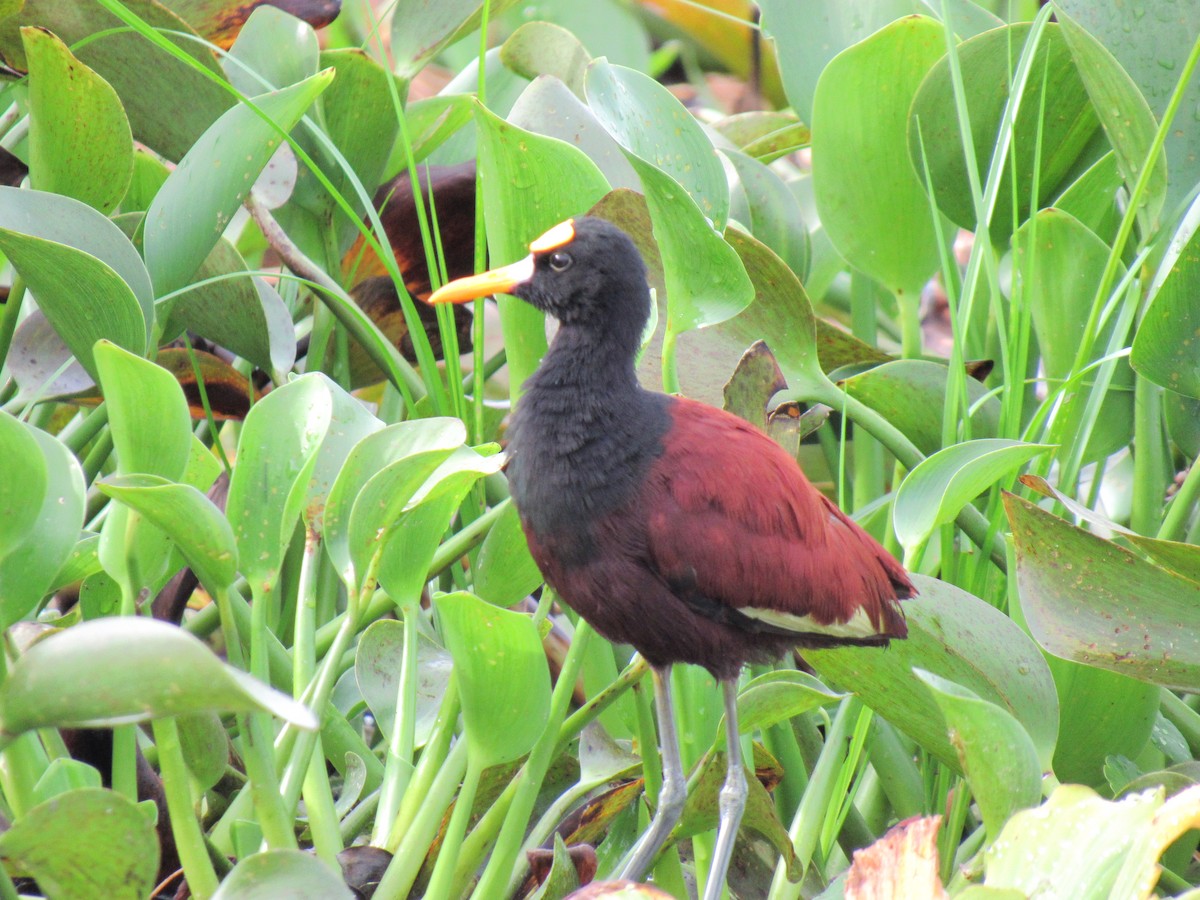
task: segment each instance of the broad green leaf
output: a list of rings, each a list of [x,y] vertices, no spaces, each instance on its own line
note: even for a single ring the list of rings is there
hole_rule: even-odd
[[[794,670],[781,669],[761,675],[751,680],[740,692],[738,698],[738,721],[739,733],[744,734],[766,729],[779,722],[785,721],[817,707],[839,702],[845,695],[831,690],[815,678],[806,673]]]
[[[182,18],[155,0],[122,0],[122,6],[172,43],[192,60],[184,62],[156,47],[97,2],[80,3],[76,0],[38,0],[26,3],[18,14],[0,23],[0,56],[20,71],[28,67],[18,28],[27,25],[47,28],[72,49],[77,58],[108,82],[120,97],[135,138],[171,160],[178,160],[203,132],[232,103],[229,94],[209,76],[222,76],[212,52]]]
[[[762,28],[775,41],[784,88],[789,101],[803,121],[812,121],[814,96],[820,76],[835,55],[893,21],[914,12],[911,0],[870,0],[853,4],[829,3],[818,0],[761,0]]]
[[[1052,388],[1057,388],[1074,373],[1074,359],[1085,336],[1091,340],[1093,360],[1106,355],[1117,316],[1110,316],[1105,326],[1090,336],[1084,333],[1110,249],[1093,233],[1067,213],[1055,209],[1042,210],[1020,228],[1013,238],[1027,301],[1030,306],[1044,370]],[[1126,360],[1118,360],[1088,442],[1085,460],[1100,460],[1128,445],[1133,435],[1133,373]],[[1096,376],[1095,370],[1086,374],[1065,420],[1055,424],[1055,433],[1067,439],[1078,434]],[[1124,266],[1119,266],[1118,277],[1124,272]]]
[[[154,475],[128,475],[113,477],[97,484],[98,489],[139,513],[172,539],[203,585],[211,592],[230,587],[237,575],[237,549],[232,529],[224,516],[204,494],[190,485],[174,483]]]
[[[994,438],[970,441],[950,446],[926,458],[907,475],[896,492],[894,518],[897,537],[907,550],[911,551],[923,544],[938,526],[952,522],[966,505],[994,484],[1037,455],[1051,448],[1043,445]]]
[[[0,629],[6,628],[30,613],[44,596],[54,590],[73,552],[84,521],[86,496],[83,473],[75,456],[58,440],[33,426],[20,424],[34,440],[33,456],[23,457],[31,448],[23,442],[11,442],[13,418],[0,412],[0,457],[5,460],[5,482],[0,491],[0,519],[7,537],[0,537]],[[40,500],[28,493],[30,488],[43,490]],[[14,495],[20,495],[20,502],[10,502]],[[19,534],[9,530],[23,525]]]
[[[144,231],[145,259],[158,297],[185,286],[214,247],[258,175],[282,141],[279,131],[288,132],[331,81],[332,73],[324,72],[284,89],[255,97],[251,100],[268,121],[247,105],[238,105],[221,116],[190,149],[156,195],[146,216]]]
[[[998,835],[1005,822],[1018,810],[1037,806],[1041,799],[1042,768],[1035,748],[1024,728],[1010,713],[995,704],[981,699],[971,691],[932,673],[919,671],[916,675],[926,683],[946,719],[946,725],[950,740],[957,750],[965,774],[989,835]]]
[[[68,585],[81,581],[88,576],[101,571],[98,555],[99,534],[83,531],[74,543],[66,559],[54,576],[43,595],[53,593]]]
[[[550,705],[550,678],[544,650],[536,627],[529,616],[494,607],[466,592],[441,596],[434,601],[440,632],[454,662],[454,675],[460,692],[468,753],[479,768],[516,760],[528,752],[545,727]]]
[[[523,24],[512,33],[501,47],[500,59],[505,65],[532,82],[540,76],[549,75],[561,82],[577,97],[583,97],[585,70],[593,57],[575,34],[557,24],[545,21],[531,21]]]
[[[1011,714],[1029,734],[1043,769],[1048,768],[1057,741],[1059,706],[1050,672],[1037,646],[1010,618],[983,601],[951,585],[919,575],[912,576],[920,595],[903,604],[909,627],[908,639],[894,642],[886,649],[847,647],[828,650],[805,650],[805,658],[829,686],[854,692],[938,758],[957,769],[960,764],[957,751],[946,736],[944,716],[925,684],[912,671],[916,667],[952,681]]]
[[[147,721],[153,718],[207,712],[265,711],[305,729],[316,728],[317,722],[308,708],[220,661],[200,640],[178,627],[143,617],[111,617],[84,622],[42,639],[22,655],[13,666],[1,692],[3,733],[12,736],[40,727],[103,727]]]
[[[74,58],[65,44],[50,32],[36,28],[22,28],[21,33],[29,68],[30,104],[29,164],[32,188],[73,197],[105,213],[111,212],[123,198],[131,179],[133,167],[133,142],[129,124],[116,92],[103,78]]]
[[[1154,167],[1138,214],[1144,218],[1146,227],[1152,230],[1156,227],[1165,202],[1167,187],[1167,167],[1165,154],[1160,152],[1155,160],[1147,160],[1157,126],[1154,116],[1137,86],[1107,48],[1065,13],[1061,5],[1056,2],[1055,13],[1082,79],[1105,131],[1116,152],[1118,165],[1130,191],[1146,164]]]
[[[896,427],[927,456],[942,448],[942,418],[939,414],[945,402],[948,374],[946,365],[926,360],[905,359],[887,362],[845,379],[842,385],[846,393],[875,410]],[[975,410],[971,417],[971,436],[975,438],[992,438],[998,433],[1001,402],[993,395],[979,402],[989,392],[985,386],[972,377],[966,380],[967,403]]]
[[[1072,216],[1109,245],[1115,238],[1120,223],[1120,209],[1117,202],[1117,195],[1123,183],[1118,167],[1116,153],[1110,150],[1085,171],[1052,202],[1054,207]]]
[[[1046,650],[1061,657],[1179,690],[1200,690],[1200,585],[1064,521],[1015,496],[1007,496],[1006,504],[1017,548],[1017,574],[1021,595],[1021,606],[1032,634]]]
[[[731,115],[713,124],[714,129],[731,142],[744,153],[766,164],[782,156],[807,146],[811,140],[811,130],[798,120],[794,113],[760,110]]]
[[[1146,792],[1114,802],[1103,799],[1087,787],[1067,784],[1057,787],[1043,806],[1015,814],[983,857],[986,887],[1018,889],[1025,896],[1039,894],[1092,900],[1145,895],[1112,893],[1116,878],[1133,845],[1149,826],[1162,803],[1161,793]]]
[[[1175,392],[1200,400],[1200,353],[1195,345],[1200,328],[1200,310],[1195,300],[1200,288],[1200,202],[1194,202],[1169,245],[1148,292],[1149,305],[1139,325],[1133,344],[1131,363],[1138,372],[1150,380]]]
[[[48,463],[31,429],[7,413],[0,411],[0,457],[5,460],[5,477],[0,480],[0,561],[8,556],[24,542],[29,532],[35,525],[46,495],[49,481]]]
[[[84,788],[63,793],[31,809],[0,835],[0,856],[31,874],[46,897],[105,897],[114,900],[137,900],[149,896],[155,885],[161,851],[152,818],[134,802],[110,789]],[[63,851],[65,845],[73,848],[69,854]]]
[[[252,96],[298,83],[317,74],[319,49],[316,34],[310,25],[286,11],[268,5],[255,8],[246,20],[224,61],[224,68],[231,84],[244,94]]]
[[[199,789],[206,791],[212,788],[225,776],[230,756],[230,745],[229,738],[218,714],[211,711],[197,714],[178,716],[176,721],[182,752],[189,771]]]
[[[720,238],[728,212],[728,189],[716,151],[693,117],[666,89],[642,74],[597,60],[590,63],[585,81],[588,103],[594,114],[621,146],[642,183],[664,266],[668,304],[667,333],[673,336],[697,327],[724,321],[745,308],[753,298],[753,288],[736,253]]]
[[[532,0],[518,6],[519,19],[529,25],[544,23],[558,27],[586,45],[584,52],[589,57],[604,57],[610,62],[641,72],[647,72],[651,69],[652,39],[645,16],[638,10],[618,0],[593,0],[587,3],[563,3],[558,0]],[[771,78],[764,65],[763,79]],[[542,31],[539,39],[549,45],[545,37]],[[656,11],[661,14],[661,5]]]
[[[109,425],[118,458],[118,469],[123,474],[141,473],[161,476],[169,480],[178,480],[183,476],[191,450],[191,422],[184,396],[178,382],[164,369],[111,343],[100,342],[94,352],[109,415]],[[146,428],[146,422],[154,422],[154,428]]]
[[[295,328],[290,311],[274,287],[263,280],[249,275],[243,258],[227,239],[221,238],[195,272],[195,281],[233,275],[211,283],[189,288],[159,306],[159,317],[164,320],[162,339],[172,340],[185,330],[204,337],[242,357],[267,373],[285,373],[295,363],[296,345]]]
[[[909,15],[839,54],[827,65],[817,84],[812,116],[813,189],[822,224],[834,246],[849,263],[884,284],[891,292],[915,298],[940,261],[928,196],[907,155],[908,109],[922,80],[945,51],[945,37],[941,25],[925,17]]]
[[[212,900],[278,900],[285,897],[289,900],[352,900],[356,895],[347,886],[341,876],[313,854],[296,850],[271,850],[253,854],[242,859],[222,882]]]
[[[305,500],[309,481],[315,465],[318,450],[328,430],[332,414],[332,399],[324,377],[311,373],[274,390],[252,408],[243,425],[225,513],[236,535],[243,574],[263,587],[272,587]]]
[[[493,525],[481,546],[474,568],[475,576],[474,589],[479,597],[497,606],[506,607],[516,604],[540,585],[544,580],[529,551],[516,507],[510,504]]]
[[[483,196],[490,256],[495,265],[507,263],[526,256],[529,242],[555,224],[593,206],[609,189],[597,166],[573,146],[558,140],[538,136],[509,124],[483,108],[477,106],[478,163],[483,179]],[[534,371],[546,349],[544,315],[516,297],[500,297],[499,304],[513,396],[517,396],[525,379]]]
[[[381,620],[368,627],[359,640],[355,656],[355,679],[363,698],[379,725],[381,735],[390,736],[395,730],[399,679],[403,664],[405,623],[395,620]],[[417,642],[416,718],[414,728],[416,745],[420,746],[427,740],[441,706],[452,668],[452,660],[448,652],[421,634]]]
[[[478,29],[484,4],[479,0],[448,0],[432,3],[427,0],[399,0],[394,6],[392,17],[391,52],[395,62],[393,71],[407,81],[412,79],[437,52]],[[516,0],[495,0],[489,6],[489,16],[493,19],[514,4]]]
[[[989,237],[1001,245],[1017,223],[1059,190],[1100,125],[1058,25],[1050,24],[1043,31],[1031,65],[1013,131],[1012,140],[989,226]],[[913,102],[908,125],[908,143],[913,169],[922,174],[927,159],[937,207],[960,227],[975,230],[975,208],[968,179],[949,59],[945,56],[927,75]],[[986,177],[1009,99],[1010,84],[1032,27],[1027,22],[990,30],[966,41],[957,48],[977,168],[981,178]],[[1015,190],[1018,207],[1014,214],[1013,170],[1017,178]],[[1036,175],[1038,197],[1031,196]]]
[[[66,758],[58,758],[52,760],[34,786],[34,802],[39,804],[76,789],[87,788],[103,788],[102,777],[99,771],[92,766],[74,759]]]
[[[1193,47],[1195,3],[1171,3],[1098,5],[1085,0],[1058,0],[1057,6],[1091,34],[1110,51],[1139,89],[1155,116],[1161,119],[1182,72],[1183,66]],[[1167,134],[1164,146],[1169,174],[1166,203],[1168,209],[1183,201],[1200,178],[1200,120],[1193,112],[1200,103],[1200,82],[1193,80],[1185,91],[1180,108]]]
[[[809,235],[798,202],[779,176],[763,163],[745,154],[726,150],[724,154],[736,172],[744,205],[735,201],[730,214],[746,225],[755,238],[767,246],[783,260],[802,282],[807,275],[809,256]]]

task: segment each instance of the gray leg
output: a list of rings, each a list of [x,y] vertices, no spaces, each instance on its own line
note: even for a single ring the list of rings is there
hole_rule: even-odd
[[[620,878],[640,882],[682,814],[686,798],[686,783],[682,767],[674,717],[670,681],[670,667],[652,669],[659,733],[659,738],[663,772],[663,782],[656,809],[649,827],[635,847],[622,870]]]
[[[748,787],[744,772],[738,728],[737,707],[738,683],[736,677],[721,681],[724,699],[727,742],[727,773],[725,782],[719,794],[719,829],[703,900],[719,900],[726,880],[726,876],[739,826],[747,799]]]

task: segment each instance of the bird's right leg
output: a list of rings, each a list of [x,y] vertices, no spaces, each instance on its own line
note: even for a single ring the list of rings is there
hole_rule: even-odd
[[[649,827],[637,844],[622,870],[620,878],[640,882],[682,814],[686,799],[686,781],[683,772],[674,715],[670,681],[670,666],[662,668],[654,667],[652,671],[656,702],[663,775],[663,782],[656,809]]]

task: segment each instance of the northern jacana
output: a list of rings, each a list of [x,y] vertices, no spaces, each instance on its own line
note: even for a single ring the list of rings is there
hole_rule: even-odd
[[[451,282],[433,294],[429,302],[462,302],[495,293],[513,294],[559,320],[560,326],[537,372],[529,379],[510,428],[508,479],[532,553],[549,585],[605,638],[634,646],[652,666],[664,773],[662,790],[651,824],[626,863],[620,877],[640,881],[682,813],[686,791],[672,709],[669,670],[676,661],[703,666],[723,685],[729,767],[719,801],[719,828],[705,898],[720,897],[747,793],[737,725],[737,677],[746,661],[774,659],[796,647],[883,645],[908,633],[899,601],[915,593],[905,571],[890,555],[808,481],[794,460],[763,433],[731,414],[688,399],[646,391],[637,382],[634,363],[651,304],[644,263],[630,237],[603,219],[584,217],[563,222],[532,242],[530,256],[509,266]]]

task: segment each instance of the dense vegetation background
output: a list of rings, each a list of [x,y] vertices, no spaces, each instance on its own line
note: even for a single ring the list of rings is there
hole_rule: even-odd
[[[505,415],[546,346],[542,317],[508,297],[463,316],[419,301],[446,278],[516,259],[547,226],[590,210],[626,228],[648,259],[660,311],[641,362],[646,383],[728,406],[795,451],[811,477],[906,562],[922,593],[908,605],[910,638],[887,650],[825,650],[746,673],[739,708],[753,790],[729,883],[738,898],[854,897],[883,884],[902,896],[1122,898],[1195,892],[1200,735],[1200,303],[1200,2],[1085,2],[622,0],[399,0],[390,4],[197,0],[16,0],[2,4],[0,246],[12,283],[0,312],[0,748],[0,897],[172,897],[563,897],[592,876],[609,877],[644,826],[661,777],[644,663],[595,636],[539,584],[500,472]],[[718,694],[703,671],[679,671],[680,727],[692,791],[684,819],[653,873],[659,887],[682,898],[707,869],[722,761]]]

